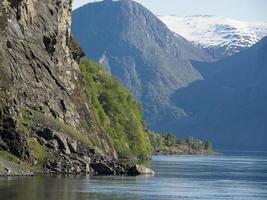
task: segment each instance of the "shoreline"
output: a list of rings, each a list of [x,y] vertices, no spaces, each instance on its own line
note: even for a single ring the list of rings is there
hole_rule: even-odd
[[[94,170],[89,173],[82,171],[78,173],[72,172],[65,172],[64,170],[60,172],[51,172],[47,173],[47,169],[44,168],[40,169],[28,168],[28,166],[25,166],[23,162],[19,163],[13,162],[15,161],[5,159],[0,157],[0,177],[5,177],[5,176],[9,177],[18,176],[49,176],[53,177],[54,176],[98,176],[102,175],[107,176],[127,176],[150,175],[154,175],[155,173],[153,170],[147,167],[140,161],[136,161],[130,164],[130,162],[118,160],[111,160],[114,166],[110,165],[106,163],[99,162],[88,164],[88,168],[94,168]],[[121,168],[117,169],[115,166],[119,166]],[[147,160],[142,162],[149,161]]]
[[[220,155],[220,152],[218,152],[214,150],[202,150],[198,151],[194,150],[190,151],[183,151],[179,150],[175,151],[166,151],[158,150],[153,152],[152,156],[156,156],[160,155],[164,156],[164,155],[168,156],[166,155],[186,155],[184,156],[189,155]]]

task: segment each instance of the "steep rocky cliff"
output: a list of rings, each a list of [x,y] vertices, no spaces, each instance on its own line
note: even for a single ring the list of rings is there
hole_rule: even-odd
[[[77,62],[83,54],[70,35],[71,0],[1,0],[0,21],[0,136],[0,150],[11,153],[22,160],[33,165],[44,165],[47,173],[63,172],[68,173],[93,172],[102,173],[108,169],[110,173],[123,173],[122,166],[111,161],[118,156],[108,136],[98,123],[92,109],[90,94],[84,90],[85,85]]]

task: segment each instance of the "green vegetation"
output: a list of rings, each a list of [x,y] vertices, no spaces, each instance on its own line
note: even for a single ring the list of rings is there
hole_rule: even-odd
[[[5,160],[10,161],[22,167],[22,169],[24,169],[26,171],[30,171],[35,169],[36,168],[32,166],[28,163],[24,161],[22,161],[17,157],[11,153],[6,151],[0,150],[0,158],[4,159]]]
[[[76,131],[75,129],[63,122],[58,119],[52,117],[28,108],[20,108],[20,112],[21,116],[17,122],[18,126],[22,128],[33,129],[33,130],[36,129],[36,122],[33,121],[37,120],[42,121],[45,123],[53,124],[53,125],[58,127],[60,129],[64,130],[64,132],[78,139],[84,143],[86,145],[90,147],[97,145],[95,144],[94,144],[90,141],[88,137],[80,132]],[[88,126],[89,125],[84,122],[85,125]]]
[[[6,160],[11,161],[17,164],[21,163],[20,162],[19,158],[18,158],[14,155],[13,154],[6,151],[0,150],[0,157]]]
[[[19,127],[23,127],[27,128],[34,127],[35,125],[32,118],[32,112],[28,109],[24,108],[20,108],[20,117],[17,122],[17,123]]]
[[[99,122],[109,135],[117,151],[120,158],[129,158],[134,157],[142,159],[151,157],[151,148],[148,136],[145,130],[141,108],[128,91],[124,88],[120,82],[111,76],[99,65],[92,61],[87,60],[81,62],[80,67],[82,73],[86,84],[86,89],[88,94],[91,98],[93,108]]]
[[[36,139],[34,138],[30,138],[28,142],[29,142],[29,145],[34,156],[37,161],[37,164],[33,167],[37,169],[42,169],[43,166],[45,161],[46,155],[46,151],[44,146],[40,145]]]
[[[192,138],[194,137],[189,137],[184,140],[185,139],[178,139],[174,134],[170,133],[166,134],[162,134],[150,132],[149,135],[150,140],[153,150],[155,153],[178,154],[191,154],[212,153],[213,151],[212,145],[211,143],[207,141],[203,141]]]

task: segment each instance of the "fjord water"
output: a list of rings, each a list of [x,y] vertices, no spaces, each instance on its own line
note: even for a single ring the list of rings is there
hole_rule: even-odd
[[[213,200],[217,199],[226,200],[263,200],[267,199],[267,155],[257,153],[253,154],[232,154],[205,156],[154,156],[150,166],[157,172],[155,176],[122,177],[102,176],[86,177],[82,176],[76,177],[0,177],[0,199],[3,200],[62,200],[83,200],[87,199],[94,200],[169,200],[186,199],[195,200]]]

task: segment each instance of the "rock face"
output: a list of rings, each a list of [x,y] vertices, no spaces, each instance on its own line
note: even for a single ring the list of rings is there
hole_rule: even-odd
[[[108,136],[98,123],[93,112],[89,94],[85,92],[83,79],[79,69],[78,61],[84,54],[70,35],[71,0],[44,0],[40,1],[30,0],[13,1],[9,0],[1,0],[0,17],[0,134],[0,150],[8,151],[25,161],[32,163],[36,163],[36,157],[31,150],[29,139],[36,138],[39,144],[47,150],[47,157],[44,164],[47,173],[104,173],[108,167],[113,174],[123,174],[127,173],[126,167],[113,161],[118,157]],[[102,162],[106,167],[99,172],[95,166]]]
[[[105,66],[108,71],[122,81],[125,85],[139,101],[143,105],[145,117],[150,128],[157,129],[163,121],[173,118],[178,118],[185,115],[183,110],[173,105],[169,98],[171,93],[176,90],[186,86],[193,81],[202,79],[201,75],[191,65],[190,60],[196,60],[201,61],[206,60],[210,60],[210,56],[197,48],[180,36],[174,36],[172,32],[155,16],[145,8],[136,2],[128,0],[120,1],[103,1],[94,3],[90,3],[77,9],[73,13],[72,33],[85,51],[86,55],[94,59]]]
[[[48,128],[45,128],[37,133],[37,138],[38,142],[47,148],[48,155],[44,166],[46,174],[85,174],[118,175],[127,175],[129,166],[123,165],[111,158],[107,156],[101,155],[95,150],[87,147],[83,145],[81,141],[78,141],[68,136],[65,131],[65,134],[59,130],[56,132]]]
[[[32,175],[34,174],[30,172],[26,172],[24,168],[23,170],[23,167],[16,163],[14,163],[10,161],[8,161],[4,159],[0,158],[0,176],[10,176],[21,175],[23,176]]]

